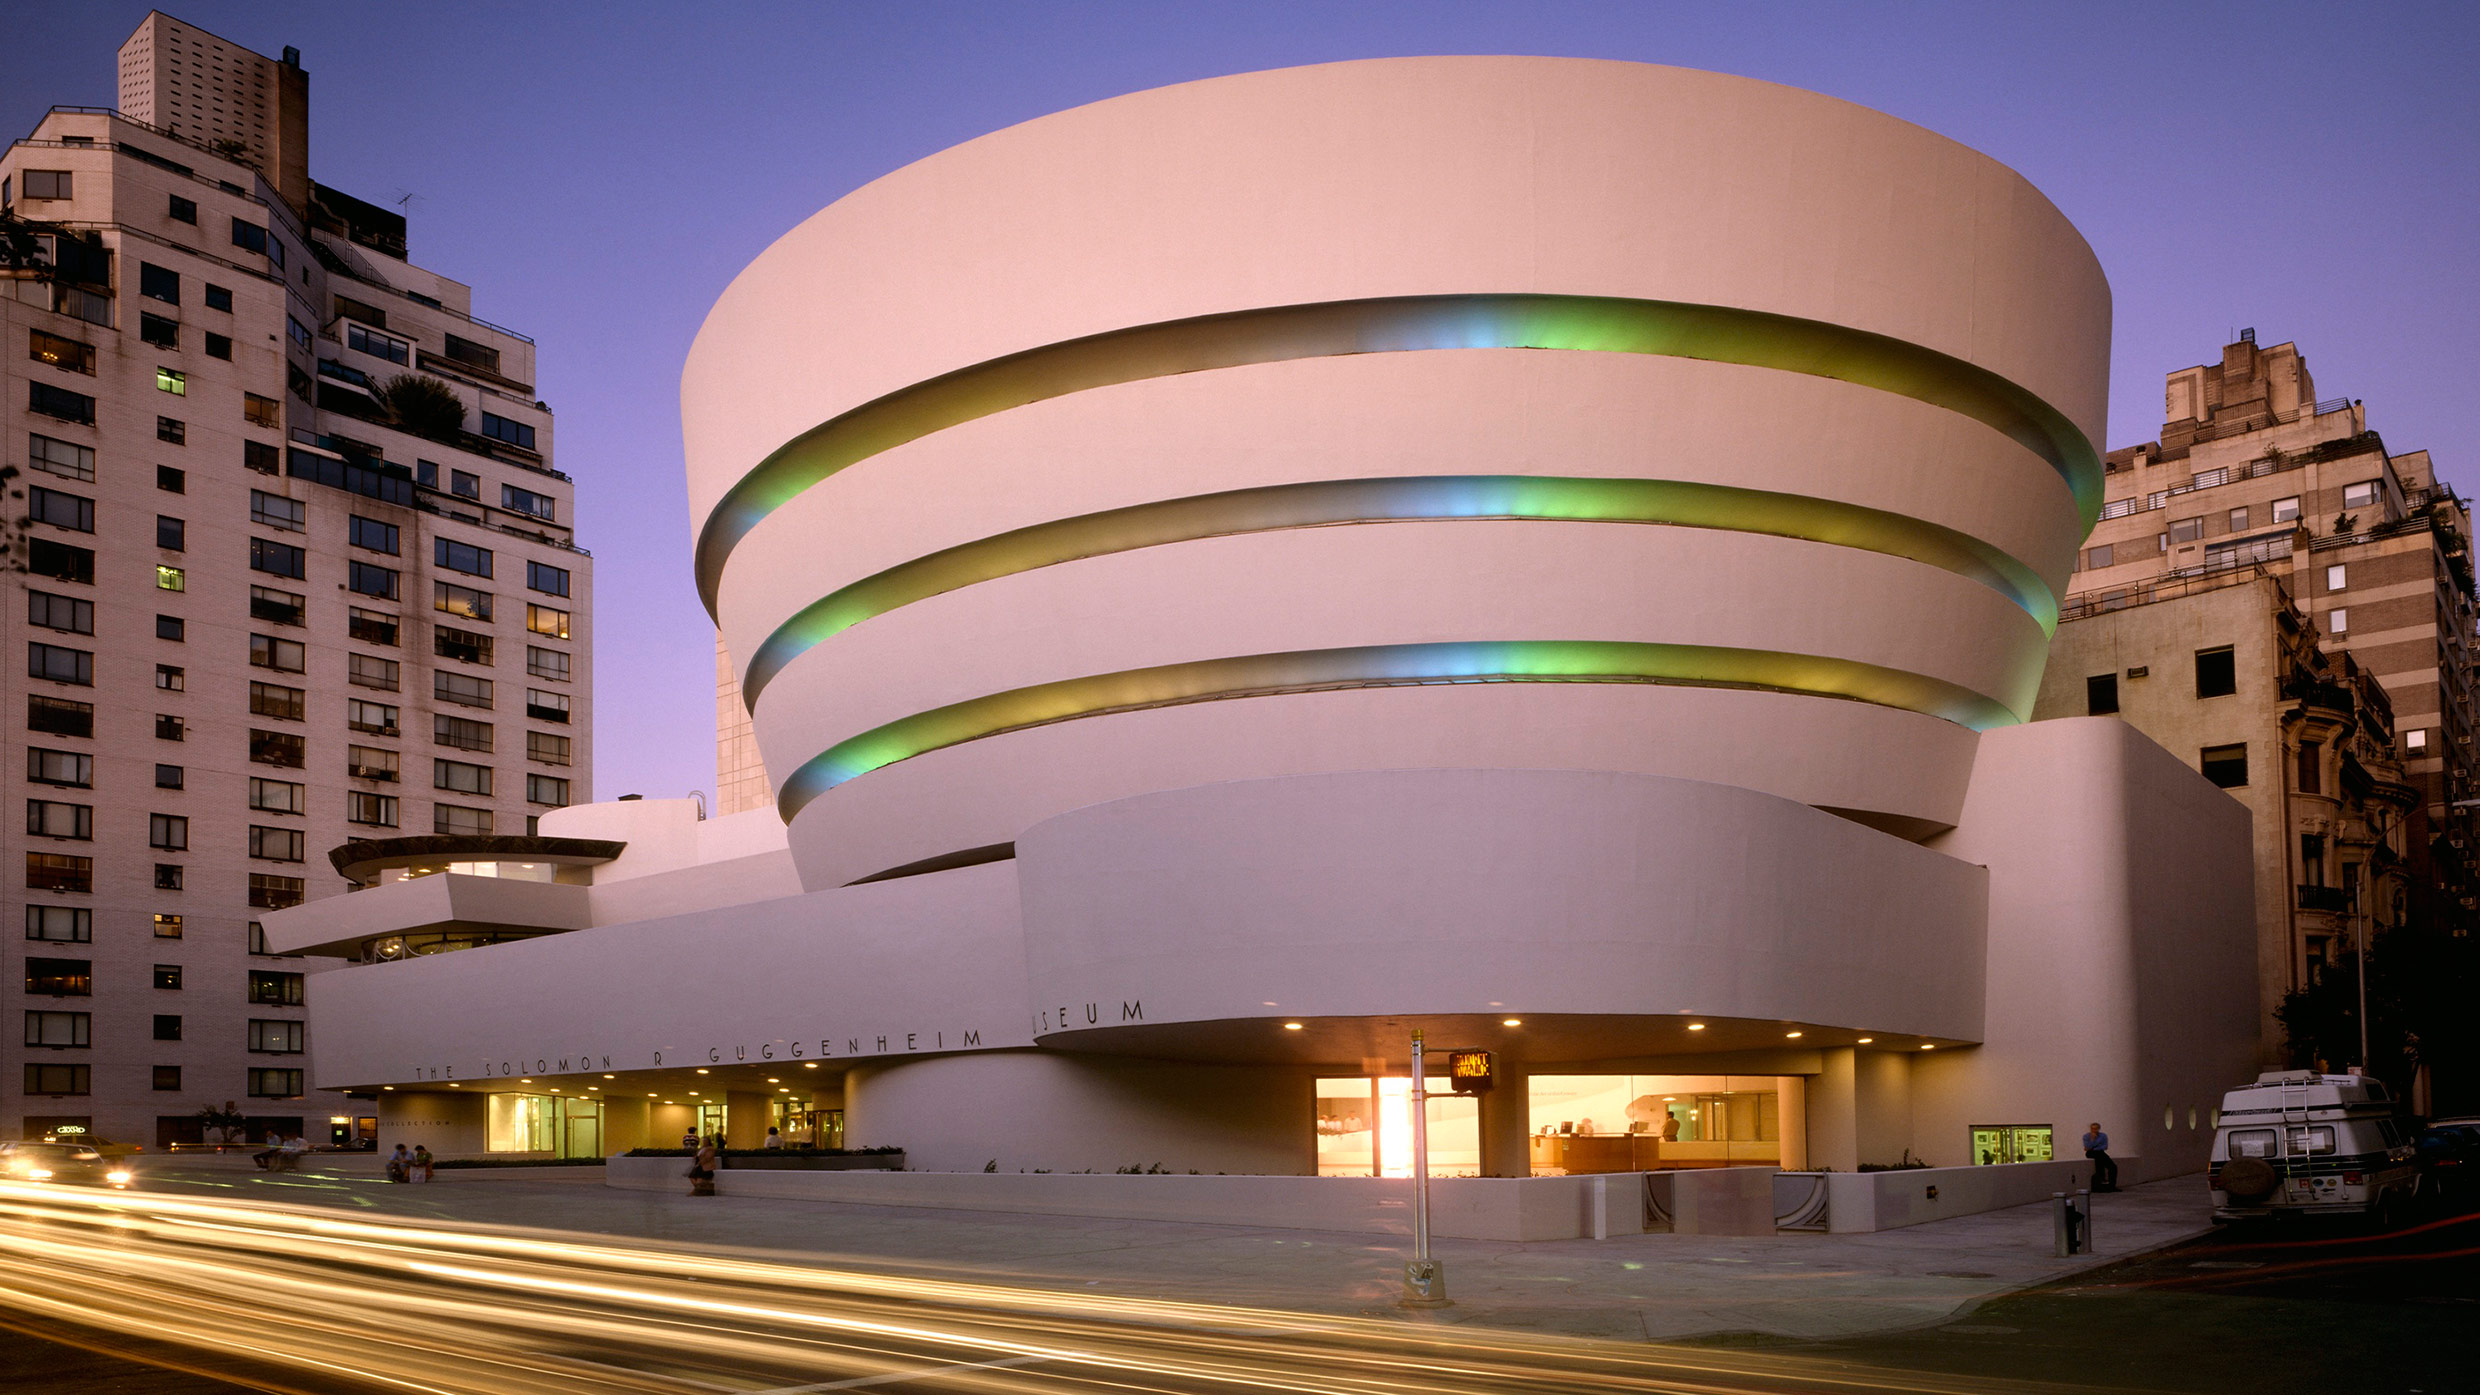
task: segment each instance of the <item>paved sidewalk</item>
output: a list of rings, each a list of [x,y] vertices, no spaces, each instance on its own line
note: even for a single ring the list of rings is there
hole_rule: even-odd
[[[1396,1236],[872,1206],[617,1190],[585,1177],[529,1178],[524,1169],[463,1172],[454,1186],[386,1185],[367,1156],[315,1159],[300,1173],[268,1178],[237,1158],[164,1159],[148,1167],[147,1189],[231,1194],[435,1221],[546,1227],[693,1248],[763,1249],[797,1262],[1200,1303],[1391,1318],[1408,1242]],[[1621,1339],[1666,1340],[1740,1331],[1798,1338],[1842,1337],[1940,1322],[1970,1303],[2176,1241],[2209,1228],[2209,1201],[2200,1177],[2181,1177],[2097,1199],[2098,1255],[2052,1259],[2052,1221],[2045,1203],[1873,1234],[1728,1237],[1653,1235],[1527,1243],[1456,1240],[1438,1242],[1455,1307],[1408,1319]]]

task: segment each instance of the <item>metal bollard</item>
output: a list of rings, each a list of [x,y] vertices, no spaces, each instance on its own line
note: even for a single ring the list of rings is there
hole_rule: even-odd
[[[2090,1252],[2089,1207],[2089,1190],[2053,1193],[2054,1213],[2054,1256],[2060,1258],[2067,1258]],[[2084,1199],[2081,1207],[2077,1203],[2078,1198]]]
[[[1607,1176],[1595,1176],[1590,1185],[1590,1213],[1592,1238],[1598,1240],[1607,1239],[1610,1233],[1609,1216],[1609,1180]]]

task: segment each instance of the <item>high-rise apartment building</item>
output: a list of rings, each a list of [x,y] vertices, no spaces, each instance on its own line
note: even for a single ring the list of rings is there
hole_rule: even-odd
[[[12,820],[22,802],[25,828],[0,875],[0,979],[23,1020],[0,1029],[0,1138],[67,1129],[154,1146],[198,1137],[202,1107],[235,1101],[254,1127],[332,1137],[329,1110],[304,1098],[309,961],[264,954],[261,914],[346,889],[326,853],[351,840],[529,832],[539,812],[588,798],[590,559],[574,544],[572,482],[552,466],[552,415],[535,394],[535,344],[472,315],[469,287],[408,262],[404,218],[307,179],[307,78],[292,51],[274,62],[160,14],[150,14],[120,51],[121,112],[56,107],[0,160],[0,195],[13,249],[0,277],[0,458],[12,469],[4,706],[18,749],[0,767]]]

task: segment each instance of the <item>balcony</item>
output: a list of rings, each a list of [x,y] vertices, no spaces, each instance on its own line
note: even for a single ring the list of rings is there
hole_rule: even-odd
[[[2298,908],[2304,910],[2343,914],[2349,910],[2347,895],[2344,888],[2301,884],[2296,887]]]

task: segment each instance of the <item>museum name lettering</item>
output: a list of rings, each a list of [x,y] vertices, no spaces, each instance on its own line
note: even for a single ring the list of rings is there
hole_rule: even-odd
[[[615,1054],[592,1052],[553,1056],[540,1054],[480,1059],[476,1068],[462,1073],[462,1078],[482,1078],[574,1072],[631,1070],[762,1061],[841,1057],[845,1058],[985,1048],[980,1029],[964,1029],[953,1034],[940,1030],[830,1038],[785,1038],[755,1044],[711,1045],[699,1048],[664,1048],[642,1053]],[[411,1078],[419,1080],[459,1080],[459,1068],[443,1064],[415,1066]]]

